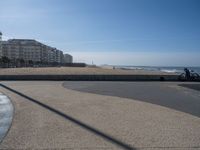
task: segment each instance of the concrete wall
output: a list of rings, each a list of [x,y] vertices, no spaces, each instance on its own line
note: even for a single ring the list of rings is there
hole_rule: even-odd
[[[178,75],[0,75],[0,80],[58,80],[63,81],[61,80],[78,81],[179,81]]]

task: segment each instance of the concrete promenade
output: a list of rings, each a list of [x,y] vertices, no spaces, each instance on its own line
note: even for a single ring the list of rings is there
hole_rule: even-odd
[[[79,83],[79,90],[73,83],[65,82],[63,88],[63,82],[43,81],[5,81],[1,82],[0,91],[6,94],[11,100],[15,108],[15,112],[11,128],[1,144],[0,149],[82,149],[101,150],[129,149],[140,149],[151,150],[155,149],[186,150],[196,150],[200,149],[200,120],[199,116],[181,110],[156,103],[145,101],[140,97],[126,97],[115,94],[111,95],[105,93],[108,89],[101,93],[101,89],[96,88],[97,93],[88,90],[91,85],[87,83]],[[181,96],[187,95],[192,104],[197,102],[193,99],[198,99],[200,95],[198,90],[189,89],[185,87],[165,82],[160,82],[160,84],[171,91],[185,93]],[[130,87],[126,86],[118,90],[125,91]],[[115,83],[116,87],[124,83]],[[145,83],[140,89],[145,89]],[[162,100],[162,96],[158,97]],[[184,97],[180,97],[180,101]],[[87,91],[82,90],[87,88]],[[169,94],[169,100],[171,98]]]
[[[83,92],[85,92],[103,95],[114,96],[136,100],[145,102],[162,106],[170,108],[176,110],[191,114],[195,116],[200,117],[200,83],[196,82],[103,82],[91,81],[93,82],[84,81],[78,82],[68,81],[63,84],[66,88]],[[187,88],[182,88],[182,87],[186,87]],[[191,90],[191,89],[195,89],[196,90]]]

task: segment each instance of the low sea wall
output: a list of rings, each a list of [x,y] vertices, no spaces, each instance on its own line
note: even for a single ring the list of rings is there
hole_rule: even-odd
[[[177,75],[0,75],[0,80],[44,80],[61,81],[179,81],[179,76]]]

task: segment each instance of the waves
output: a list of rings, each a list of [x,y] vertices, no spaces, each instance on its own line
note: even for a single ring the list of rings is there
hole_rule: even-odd
[[[159,71],[169,73],[175,73],[179,74],[184,72],[184,68],[186,67],[161,67],[147,66],[115,66],[115,68],[126,70],[140,70],[155,71]],[[187,67],[190,71],[193,71],[197,73],[200,73],[200,67]]]

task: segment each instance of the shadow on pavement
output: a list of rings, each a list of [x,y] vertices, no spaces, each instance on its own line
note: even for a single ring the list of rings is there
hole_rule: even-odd
[[[137,149],[133,147],[107,134],[102,132],[102,131],[99,130],[84,123],[78,120],[77,119],[65,114],[62,112],[53,108],[53,107],[47,105],[39,101],[21,93],[3,84],[0,84],[0,86],[1,86],[6,89],[16,94],[21,96],[30,101],[37,104],[42,107],[60,116],[65,119],[70,121],[75,124],[101,137],[105,139],[122,148],[128,150],[135,150]]]
[[[200,84],[180,84],[178,85],[184,87],[189,88],[195,90],[200,91]]]
[[[199,92],[197,91],[184,91],[183,89],[177,90],[178,86],[179,85],[173,84],[167,84],[156,82],[90,82],[86,81],[85,83],[84,81],[78,82],[69,81],[62,83],[65,88],[78,91],[103,95],[115,96],[123,98],[127,98],[139,101],[145,102],[162,106],[183,112],[199,117],[200,117],[200,95],[195,92]],[[196,85],[183,85],[181,86],[189,87],[195,89],[199,88],[200,90],[200,84]],[[172,85],[176,88],[172,88],[167,85]]]

